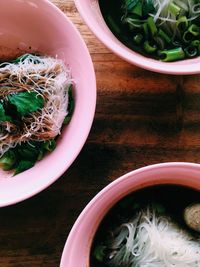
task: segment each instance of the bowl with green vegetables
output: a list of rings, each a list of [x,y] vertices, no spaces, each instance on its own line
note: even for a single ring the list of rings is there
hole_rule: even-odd
[[[193,74],[200,73],[200,4],[199,0],[121,0],[117,1],[113,0],[75,0],[77,8],[87,24],[96,36],[110,49],[115,53],[127,61],[140,67],[156,72],[172,74]]]
[[[96,102],[96,84],[93,66],[88,50],[82,38],[70,20],[57,8],[47,0],[20,1],[16,0],[2,0],[0,13],[1,21],[0,30],[1,34],[0,45],[0,197],[0,207],[10,205],[26,199],[40,192],[59,178],[71,165],[79,153],[87,138],[93,120]]]

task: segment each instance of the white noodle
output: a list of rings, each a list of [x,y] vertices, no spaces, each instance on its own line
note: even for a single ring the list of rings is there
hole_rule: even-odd
[[[113,240],[111,240],[111,247],[107,248],[115,251],[115,253],[111,253],[112,256],[109,262],[109,266],[116,267],[200,267],[200,241],[194,241],[190,235],[181,229],[168,218],[156,215],[154,211],[148,208],[136,216],[131,222],[121,225],[120,229],[118,229],[118,233]],[[119,240],[118,245],[113,248],[112,244],[115,243],[115,238]],[[140,221],[138,224],[138,217]]]
[[[44,108],[41,109],[23,118],[24,126],[23,131],[17,140],[16,139],[12,132],[10,132],[11,127],[8,122],[3,132],[1,130],[0,141],[0,157],[7,151],[24,141],[36,140],[41,141],[48,139],[55,138],[60,132],[64,120],[67,115],[68,103],[68,90],[73,81],[71,77],[70,69],[66,67],[63,61],[52,57],[28,55],[27,57],[16,64],[11,63],[1,64],[0,73],[0,77],[4,77],[3,82],[1,79],[1,83],[7,83],[14,87],[14,83],[18,82],[18,87],[15,92],[22,89],[28,91],[35,91],[44,98],[45,102]],[[40,134],[44,137],[39,138]],[[1,87],[0,83],[0,91],[2,88]]]

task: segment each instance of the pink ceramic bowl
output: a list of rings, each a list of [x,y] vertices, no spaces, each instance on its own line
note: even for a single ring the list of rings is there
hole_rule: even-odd
[[[169,184],[181,185],[195,189],[200,191],[200,165],[189,163],[167,163],[163,164],[158,164],[142,168],[131,172],[114,181],[106,187],[92,199],[92,200],[86,207],[80,215],[70,233],[65,246],[62,257],[60,267],[89,267],[89,258],[91,245],[96,231],[102,219],[111,207],[118,201],[126,195],[139,189],[154,185]]]
[[[70,166],[77,156],[86,140],[93,120],[96,102],[96,84],[93,66],[89,53],[83,40],[77,30],[66,16],[57,8],[47,0],[1,0],[0,17],[1,22],[0,27],[0,56],[2,55],[2,51],[9,52],[13,54],[19,51],[37,51],[42,54],[57,56],[63,60],[70,66],[74,80],[76,81],[75,92],[75,110],[71,122],[64,130],[60,138],[56,149],[42,160],[36,164],[36,166],[18,175],[11,178],[3,172],[0,172],[0,206],[6,206],[23,200],[39,192],[51,184],[62,175],[65,170]]]
[[[75,0],[75,3],[79,12],[82,16],[86,23],[92,31],[99,39],[103,43],[111,50],[119,56],[125,60],[129,62],[142,68],[161,73],[176,74],[180,75],[192,74],[200,73],[200,57],[193,59],[170,63],[161,62],[157,60],[151,59],[141,55],[131,50],[121,43],[112,33],[107,26],[103,18],[98,4],[99,0]]]

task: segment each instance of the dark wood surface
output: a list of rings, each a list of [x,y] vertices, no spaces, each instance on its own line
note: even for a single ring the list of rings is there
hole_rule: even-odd
[[[160,162],[179,161],[200,162],[200,75],[180,77],[157,74],[137,68],[123,61],[105,48],[88,29],[79,16],[72,0],[51,0],[69,16],[79,29],[87,44],[93,60],[97,76],[98,98],[95,119],[88,139],[83,149],[76,160],[67,172],[53,185],[38,195],[24,202],[0,210],[0,267],[54,267],[59,266],[61,254],[68,234],[78,215],[93,196],[110,182],[123,174],[140,167]]]

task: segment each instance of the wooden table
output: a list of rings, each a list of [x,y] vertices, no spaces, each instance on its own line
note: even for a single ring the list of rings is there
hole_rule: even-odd
[[[0,210],[0,267],[55,267],[59,265],[61,255],[68,233],[80,212],[94,195],[110,182],[123,174],[140,167],[147,165],[162,162],[177,161],[200,162],[200,75],[181,77],[157,74],[140,69],[125,62],[106,49],[94,36],[83,22],[78,13],[72,0],[51,0],[69,16],[79,29],[87,44],[93,60],[96,72],[98,93],[96,113],[92,129],[86,144],[76,160],[67,172],[55,183],[49,188],[38,195],[22,203],[9,207]]]

